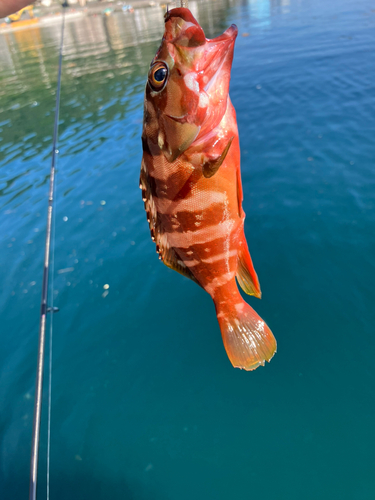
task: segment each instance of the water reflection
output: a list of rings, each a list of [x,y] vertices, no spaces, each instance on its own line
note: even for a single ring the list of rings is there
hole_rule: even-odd
[[[69,70],[74,66],[67,64],[68,70],[65,75],[80,76],[101,69],[106,69],[106,60],[105,55],[113,51],[120,51],[129,47],[136,48],[136,56],[141,61],[144,55],[137,47],[159,40],[163,31],[165,7],[156,6],[142,9],[138,9],[132,14],[115,13],[110,16],[97,15],[89,16],[84,15],[67,20],[64,49],[64,58],[68,61],[80,59],[78,72]],[[55,20],[53,25],[39,25],[26,30],[11,32],[0,35],[0,66],[1,96],[11,93],[16,94],[25,90],[31,85],[37,85],[39,75],[48,89],[51,81],[55,79],[55,65],[48,64],[51,57],[55,56],[60,38],[59,24]],[[206,29],[208,37],[214,35],[214,27],[219,19],[225,19],[227,9],[232,2],[224,0],[213,3],[193,1],[189,3],[190,9]],[[39,74],[30,80],[30,69],[34,70],[35,62],[39,67]],[[17,81],[18,87],[14,86]]]
[[[84,131],[99,129],[104,120],[123,119],[129,109],[142,108],[141,97],[145,76],[163,32],[165,7],[157,5],[147,8],[137,9],[133,14],[117,12],[110,16],[98,15],[77,15],[67,19],[63,53],[62,91],[60,136],[69,138],[70,144],[68,151],[77,152],[88,146]],[[49,154],[46,149],[49,145],[52,131],[61,18],[56,17],[53,24],[41,24],[25,30],[0,34],[0,157],[0,180],[7,185],[19,171],[18,161],[25,161],[42,154],[44,160]],[[242,22],[234,16],[233,7],[239,3],[247,24],[251,25],[260,32],[268,27],[274,14],[289,6],[289,0],[216,0],[211,2],[201,1],[190,1],[189,7],[204,29],[207,37],[211,38],[224,31],[232,21]],[[22,189],[17,178],[14,187],[15,191]],[[6,188],[0,192],[4,196],[10,190]]]
[[[63,79],[76,78],[102,71],[120,69],[129,64],[124,60],[129,58],[139,66],[146,69],[155,47],[150,51],[147,44],[158,41],[163,31],[165,6],[156,6],[135,10],[134,14],[117,12],[110,16],[98,15],[87,16],[83,15],[67,19],[65,38]],[[41,24],[26,30],[11,32],[0,35],[0,112],[15,106],[13,101],[9,104],[9,96],[17,96],[17,105],[22,106],[34,102],[25,93],[29,91],[38,92],[43,88],[48,90],[56,83],[56,53],[60,40],[59,19],[54,19],[53,25]],[[208,37],[216,36],[221,29],[226,29],[228,24],[234,20],[230,18],[231,8],[237,0],[217,0],[214,2],[190,1],[189,8],[202,25]],[[244,12],[245,16],[250,16],[252,23],[260,28],[269,26],[272,14],[275,9],[287,13],[290,0],[245,0],[246,8]],[[131,53],[125,49],[131,48]]]
[[[247,0],[250,8],[250,13],[253,18],[258,21],[260,25],[265,27],[270,24],[270,20],[271,4],[270,0]]]
[[[98,15],[67,18],[64,47],[64,60],[62,76],[62,93],[66,92],[79,103],[85,102],[93,103],[100,99],[102,107],[114,97],[110,92],[102,92],[101,87],[109,78],[119,82],[124,74],[131,73],[132,80],[146,74],[148,66],[163,32],[165,7],[155,6],[137,10],[132,14],[119,12],[109,16]],[[51,135],[51,120],[46,120],[53,108],[57,74],[57,55],[60,39],[60,19],[55,19],[52,25],[41,24],[26,30],[5,33],[0,35],[0,121],[11,120],[12,127],[3,127],[0,148],[0,162],[5,159],[7,148],[11,145],[14,128],[18,123],[30,121],[30,126],[38,122],[38,134],[29,140],[37,153],[43,137]],[[206,30],[207,36],[211,37],[227,27],[227,12],[232,0],[223,0],[212,2],[190,2],[190,8]],[[66,119],[67,123],[75,117],[70,116]]]

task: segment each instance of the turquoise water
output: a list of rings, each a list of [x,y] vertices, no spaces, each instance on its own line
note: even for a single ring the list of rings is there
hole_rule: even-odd
[[[372,500],[375,496],[374,416],[375,412],[375,288],[375,58],[375,9],[372,0],[300,0],[189,3],[210,38],[235,22],[239,28],[231,84],[231,98],[236,108],[241,142],[246,236],[263,291],[263,300],[247,299],[271,327],[278,341],[278,352],[270,364],[251,373],[233,369],[227,359],[210,297],[193,283],[159,263],[149,232],[138,187],[143,91],[148,68],[163,31],[163,10],[157,7],[136,11],[134,15],[95,16],[68,21],[64,54],[56,208],[54,302],[61,310],[54,317],[54,341],[51,449],[51,499],[134,500],[240,499],[293,500]],[[0,500],[17,500],[27,497],[41,283],[59,37],[59,24],[0,36],[0,393]],[[39,498],[45,498],[46,418],[43,414],[40,456]]]

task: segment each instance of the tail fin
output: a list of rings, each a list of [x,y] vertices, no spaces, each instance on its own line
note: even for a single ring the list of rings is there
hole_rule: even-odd
[[[254,310],[243,300],[232,308],[228,303],[224,303],[221,307],[216,304],[217,312],[217,316],[220,327],[225,348],[228,356],[233,366],[250,371],[255,369],[260,365],[264,366],[265,361],[270,361],[276,351],[276,341],[271,331],[266,324]]]

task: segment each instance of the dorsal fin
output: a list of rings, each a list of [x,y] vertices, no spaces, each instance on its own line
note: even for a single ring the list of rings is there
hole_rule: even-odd
[[[242,209],[243,194],[242,187],[241,176],[239,166],[238,166],[236,175],[237,187],[237,195],[238,209],[238,213],[239,217],[244,217],[244,213]]]
[[[228,142],[226,146],[223,151],[219,157],[211,160],[209,160],[203,164],[202,170],[204,177],[209,178],[213,176],[218,170],[222,164],[228,152],[234,137],[232,137]]]

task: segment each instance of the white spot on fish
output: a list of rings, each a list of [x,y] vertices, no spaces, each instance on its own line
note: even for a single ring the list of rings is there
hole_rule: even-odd
[[[211,257],[205,258],[207,259],[202,259],[202,262],[210,264],[226,259],[226,264],[228,264],[228,259],[232,257],[236,257],[238,253],[237,250],[233,250],[229,252],[230,253],[225,252],[221,254],[215,255]]]
[[[211,191],[210,196],[206,196],[203,192],[198,194],[196,198],[192,197],[185,199],[176,201],[172,201],[155,197],[155,201],[157,208],[158,212],[162,214],[175,214],[176,211],[189,211],[195,213],[197,204],[199,204],[201,210],[209,208],[215,203],[224,203],[226,195],[222,192],[215,191]]]
[[[166,233],[170,245],[176,247],[188,249],[191,245],[200,244],[206,244],[212,240],[224,237],[229,239],[228,232],[232,230],[233,222],[232,220],[222,222],[214,226],[210,226],[202,228],[196,229],[193,231],[186,231],[182,233]]]
[[[200,91],[199,100],[198,106],[202,108],[204,108],[208,107],[209,103],[209,98],[205,91],[201,92]]]
[[[197,81],[196,80],[196,74],[194,73],[187,73],[184,77],[184,81],[186,86],[191,90],[196,93],[199,93],[199,85]]]
[[[197,260],[190,260],[192,261],[187,261],[184,263],[186,267],[193,267],[198,265],[201,263]]]
[[[224,285],[235,277],[235,272],[228,272],[230,273],[226,273],[220,277],[214,278],[205,288],[208,293],[212,296],[214,296],[215,292],[216,289]]]
[[[240,302],[242,303],[239,303],[235,304],[235,308],[238,313],[239,311],[239,313],[243,311],[244,307],[244,303]]]
[[[258,332],[262,332],[264,331],[264,327],[265,325],[264,321],[260,320],[257,321],[256,329]]]

